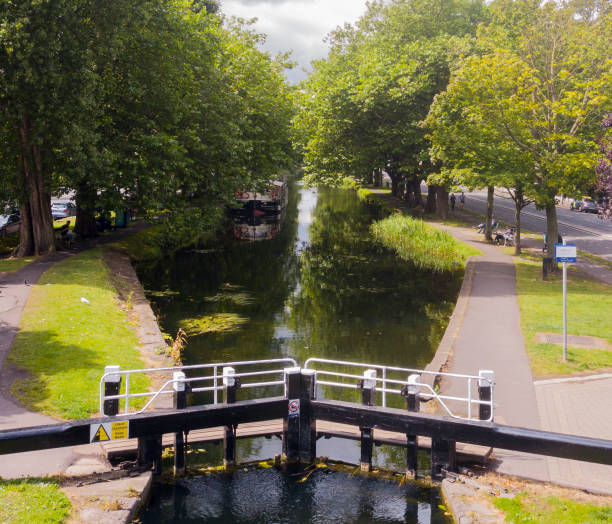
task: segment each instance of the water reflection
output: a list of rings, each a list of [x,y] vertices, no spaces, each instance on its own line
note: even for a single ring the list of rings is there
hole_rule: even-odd
[[[141,517],[141,522],[149,524],[181,521],[185,523],[199,522],[214,523],[241,522],[280,523],[412,523],[428,524],[449,522],[438,507],[439,501],[437,491],[417,485],[407,485],[399,486],[395,483],[328,470],[317,470],[303,482],[303,475],[288,475],[274,469],[260,470],[251,470],[230,473],[212,474],[197,478],[182,480],[174,486],[163,487],[154,494],[149,511]]]
[[[164,332],[174,334],[181,325],[194,327],[184,354],[186,364],[251,360],[292,356],[302,363],[310,356],[420,369],[429,363],[441,338],[460,286],[457,274],[447,279],[421,272],[370,240],[368,227],[376,217],[350,190],[298,188],[290,192],[284,225],[273,239],[262,242],[245,242],[233,239],[231,233],[207,250],[182,253],[153,267],[138,269],[160,318]],[[357,400],[353,390],[333,391],[334,399]],[[262,394],[257,389],[241,389],[238,394],[238,400]],[[357,457],[357,444],[337,446],[338,453],[349,452]],[[389,399],[388,406],[402,406],[403,399]]]

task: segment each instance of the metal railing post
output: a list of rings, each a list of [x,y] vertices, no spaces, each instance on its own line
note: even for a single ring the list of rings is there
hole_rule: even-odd
[[[184,475],[186,467],[185,464],[185,440],[183,431],[177,431],[174,436],[174,475],[177,476]],[[187,390],[185,381],[186,377],[184,372],[173,372],[174,409],[183,409],[187,407]]]
[[[402,393],[406,399],[406,407],[409,412],[420,412],[420,386],[419,388],[420,375],[416,374],[412,374],[408,376],[407,385],[402,388]],[[406,476],[409,478],[416,478],[418,474],[418,439],[417,435],[408,433],[406,436],[407,441],[406,462]]]
[[[492,404],[491,406],[494,380],[494,371],[490,370],[479,370],[479,376],[478,389],[480,402],[489,402],[489,404],[479,404],[479,419],[487,421],[491,420],[492,416]]]
[[[121,384],[121,376],[120,372],[121,368],[119,365],[110,365],[105,367],[105,374],[112,373],[104,378],[104,397],[119,395]],[[103,407],[103,415],[110,416],[116,416],[119,412],[119,398],[114,399],[104,400]]]
[[[233,424],[225,426],[224,435],[224,467],[235,465],[236,461],[236,431],[237,425]],[[228,404],[232,404],[236,402],[236,391],[239,385],[237,380],[234,376],[236,370],[232,367],[223,367],[223,374],[224,396],[224,403]]]
[[[370,472],[372,467],[373,435],[373,431],[372,427],[366,426],[360,426],[361,438],[361,449],[360,468],[362,472]],[[362,393],[362,404],[368,406],[372,406],[376,405],[376,377],[377,373],[375,369],[368,369],[363,373],[364,378],[360,381],[360,385]]]
[[[215,406],[218,402],[218,395],[217,391],[218,385],[217,374],[218,370],[217,366],[214,366],[213,371],[213,385],[214,389],[213,393],[214,401]]]

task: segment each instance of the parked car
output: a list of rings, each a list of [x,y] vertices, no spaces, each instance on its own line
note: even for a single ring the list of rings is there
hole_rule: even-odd
[[[76,206],[73,202],[67,201],[59,201],[52,203],[51,207],[52,215],[53,219],[56,220],[76,215]]]
[[[6,234],[9,226],[12,224],[17,224],[20,220],[20,213],[16,208],[12,213],[0,215],[0,234]]]
[[[578,199],[571,204],[570,208],[575,211],[586,212],[597,214],[599,213],[600,207],[598,203],[594,199],[587,197],[583,197],[582,199]]]

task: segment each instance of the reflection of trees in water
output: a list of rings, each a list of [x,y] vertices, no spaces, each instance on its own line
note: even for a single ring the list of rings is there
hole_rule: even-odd
[[[297,207],[299,196],[298,191],[290,191],[286,220],[280,233],[274,240],[256,243],[234,241],[230,235],[220,237],[212,249],[179,253],[170,260],[160,261],[155,267],[139,268],[139,274],[148,289],[163,291],[150,298],[159,313],[163,331],[174,334],[184,319],[200,318],[218,314],[234,314],[250,319],[238,332],[210,332],[190,337],[185,352],[185,363],[191,363],[268,358],[282,354],[281,341],[274,337],[274,319],[283,306],[286,296],[292,292],[299,277],[299,261],[294,252],[293,247],[297,232]]]
[[[313,356],[389,364],[407,367],[420,367],[428,363],[442,335],[458,289],[456,274],[446,279],[417,271],[412,265],[401,260],[392,253],[370,241],[367,216],[363,204],[356,203],[354,195],[349,191],[323,190],[313,215],[314,221],[310,230],[311,246],[303,252],[301,260],[301,292],[289,300],[290,313],[287,324],[298,333],[298,338],[291,343],[292,352],[302,358]]]
[[[257,243],[234,241],[230,234],[208,249],[182,253],[151,268],[139,270],[146,288],[155,292],[151,299],[160,313],[163,330],[173,335],[182,321],[189,319],[204,324],[203,334],[191,336],[186,347],[186,363],[260,359],[291,355],[302,361],[311,356],[421,368],[430,361],[448,320],[458,288],[458,278],[441,279],[421,272],[369,240],[370,213],[351,190],[320,189],[309,230],[311,244],[297,257],[294,251],[297,228],[298,191],[291,191],[285,226],[275,240]],[[236,329],[222,331],[212,319],[229,319],[229,314],[249,320]],[[349,400],[360,398],[352,390],[334,391],[334,397]],[[246,390],[239,391],[239,398],[252,398],[260,391]],[[401,398],[389,398],[389,405],[403,406]]]

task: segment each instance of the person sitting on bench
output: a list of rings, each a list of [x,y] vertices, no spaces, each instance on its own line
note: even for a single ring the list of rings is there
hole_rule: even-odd
[[[494,231],[497,229],[498,225],[497,219],[493,216],[491,226],[491,230]],[[482,223],[478,225],[477,224],[476,229],[477,229],[479,233],[484,233],[486,224]]]

